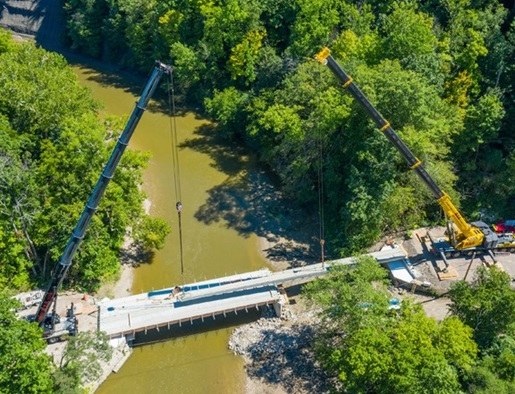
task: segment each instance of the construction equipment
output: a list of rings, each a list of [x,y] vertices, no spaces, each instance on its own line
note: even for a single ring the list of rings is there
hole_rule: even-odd
[[[109,183],[141,117],[163,74],[170,74],[171,67],[157,61],[143,91],[114,148],[111,155],[89,197],[81,215],[67,243],[59,262],[54,269],[50,284],[43,296],[34,319],[38,324],[44,328],[44,337],[50,342],[63,339],[66,334],[74,336],[77,332],[77,320],[74,312],[73,303],[67,314],[65,321],[61,321],[55,310],[56,300],[58,291],[71,265],[74,256],[85,235],[86,231],[104,193]],[[49,313],[53,304],[53,310]]]
[[[355,100],[359,102],[375,123],[377,127],[403,156],[411,170],[415,172],[429,189],[443,210],[445,215],[456,227],[456,231],[450,231],[450,242],[453,248],[458,251],[465,250],[469,251],[474,250],[490,251],[501,248],[506,249],[515,249],[515,238],[511,237],[501,239],[486,223],[480,221],[468,223],[446,193],[442,191],[425,169],[421,162],[411,151],[390,125],[370,102],[353,80],[341,67],[330,54],[329,48],[325,48],[315,56],[316,60],[327,66],[342,83],[344,88],[350,92]]]

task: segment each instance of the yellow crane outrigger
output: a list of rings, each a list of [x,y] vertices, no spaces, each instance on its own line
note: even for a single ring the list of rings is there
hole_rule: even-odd
[[[446,217],[453,222],[457,229],[455,236],[451,241],[455,249],[461,250],[469,248],[482,247],[488,249],[495,248],[497,242],[497,238],[488,227],[482,222],[468,223],[451,200],[448,194],[442,191],[425,169],[421,162],[411,151],[393,129],[390,124],[375,108],[353,80],[332,57],[328,48],[324,48],[314,58],[322,64],[327,65],[343,85],[362,106],[374,121],[377,127],[397,149],[405,159],[410,169],[414,171],[428,187],[443,210]]]

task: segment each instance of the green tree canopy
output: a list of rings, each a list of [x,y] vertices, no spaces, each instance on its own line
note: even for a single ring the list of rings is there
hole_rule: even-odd
[[[449,293],[451,301],[450,310],[453,314],[474,330],[474,337],[481,349],[487,349],[495,342],[499,336],[507,334],[515,322],[515,291],[510,286],[511,279],[508,274],[496,268],[488,269],[482,267],[477,271],[477,275],[472,283],[461,281],[454,283]]]
[[[53,382],[52,376],[53,370],[52,362],[49,356],[43,352],[46,344],[43,339],[41,330],[37,325],[18,318],[14,313],[15,308],[19,307],[19,303],[8,297],[3,290],[0,294],[0,392],[5,393],[51,393]]]
[[[54,391],[58,393],[80,393],[82,387],[86,386],[100,377],[102,373],[102,367],[100,363],[110,361],[114,349],[109,345],[107,336],[102,332],[95,332],[88,331],[81,332],[77,335],[69,338],[60,360],[58,360],[59,367],[54,375]]]
[[[415,393],[455,393],[461,389],[460,379],[475,366],[477,347],[472,338],[472,330],[454,316],[439,323],[425,315],[421,307],[405,300],[399,310],[389,308],[389,297],[385,284],[385,272],[372,257],[357,258],[355,268],[332,266],[327,278],[319,279],[307,285],[303,294],[320,306],[323,321],[316,336],[316,352],[318,359],[342,384],[342,392],[365,393],[369,392],[388,393],[392,392]]]
[[[417,179],[407,173],[402,161],[385,142],[375,136],[367,116],[339,89],[327,70],[322,72],[312,58],[321,47],[329,45],[334,56],[359,83],[377,108],[392,124],[442,188],[448,193],[470,221],[486,216],[492,219],[514,215],[514,195],[511,166],[515,141],[511,127],[515,118],[512,95],[515,46],[513,18],[500,2],[461,0],[404,1],[264,0],[199,1],[129,2],[94,0],[67,0],[70,17],[80,23],[69,25],[69,34],[77,47],[95,45],[100,57],[118,53],[114,58],[145,71],[155,57],[170,56],[174,64],[181,98],[197,106],[201,104],[218,124],[219,133],[240,138],[256,151],[262,162],[278,174],[286,193],[306,207],[317,207],[319,175],[324,177],[324,211],[331,213],[327,219],[327,244],[333,253],[362,250],[386,232],[443,222],[441,210]],[[93,33],[102,35],[101,44],[87,37]]]

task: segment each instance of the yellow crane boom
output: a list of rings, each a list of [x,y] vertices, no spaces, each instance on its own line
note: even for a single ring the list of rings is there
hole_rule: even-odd
[[[481,229],[467,222],[457,208],[453,203],[447,193],[443,192],[427,172],[419,159],[409,149],[391,126],[376,109],[352,79],[331,56],[329,48],[325,48],[314,57],[320,63],[328,66],[329,68],[342,83],[343,88],[348,90],[355,99],[359,102],[374,121],[377,127],[397,149],[406,160],[410,169],[414,171],[428,187],[443,210],[446,217],[453,222],[457,229],[455,240],[453,243],[454,248],[459,249],[463,249],[482,246],[485,239],[485,235]]]

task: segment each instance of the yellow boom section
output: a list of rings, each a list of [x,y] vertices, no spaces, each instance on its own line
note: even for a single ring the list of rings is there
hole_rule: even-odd
[[[455,248],[458,249],[464,249],[479,246],[483,243],[484,235],[480,229],[468,223],[463,217],[459,211],[452,202],[449,196],[445,192],[442,197],[437,200],[444,212],[445,216],[455,224],[458,230]]]
[[[377,127],[382,133],[394,146],[405,159],[410,169],[414,171],[429,189],[442,208],[447,218],[452,221],[458,230],[453,245],[456,249],[464,249],[483,245],[485,237],[481,229],[468,223],[461,214],[452,202],[447,194],[443,192],[426,170],[422,163],[411,151],[391,126],[389,122],[381,115],[351,78],[332,57],[328,48],[324,48],[314,57],[317,61],[327,66],[341,82],[344,89],[348,90],[355,100],[359,102],[374,121]]]

